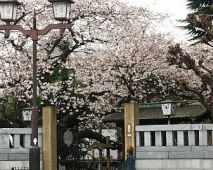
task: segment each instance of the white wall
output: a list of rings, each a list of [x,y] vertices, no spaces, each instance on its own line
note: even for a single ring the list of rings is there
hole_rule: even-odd
[[[169,159],[148,159],[146,160],[136,160],[136,170],[212,170],[213,168],[213,159],[173,159],[175,160]]]

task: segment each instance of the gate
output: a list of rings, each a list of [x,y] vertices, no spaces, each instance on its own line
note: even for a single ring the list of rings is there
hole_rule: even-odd
[[[58,151],[57,149],[58,156],[57,154],[58,162],[58,169],[64,169],[61,167],[66,167],[66,169],[64,170],[78,170],[80,168],[78,163],[80,158],[80,154],[79,150],[80,150],[79,146],[78,129],[77,127],[71,128],[66,128],[58,126],[57,129],[58,132],[57,137],[57,145]]]
[[[58,138],[57,140],[58,144],[57,149],[58,147],[58,170],[99,170],[97,169],[106,170],[119,170],[123,169],[122,166],[122,160],[110,160],[110,162],[109,163],[107,159],[110,157],[104,158],[94,158],[92,159],[84,157],[88,154],[88,149],[84,150],[85,146],[88,146],[89,141],[88,141],[84,139],[89,137],[88,136],[84,134],[91,134],[95,132],[90,131],[86,131],[86,133],[81,130],[80,132],[77,126],[76,126],[72,128],[67,128],[59,126],[58,125],[57,131],[58,129]],[[101,145],[105,146],[106,145],[106,137],[103,138],[105,138],[105,142],[104,142],[102,137],[102,141],[99,141]],[[99,149],[103,150],[105,148],[103,147]],[[109,149],[107,149],[110,153]]]

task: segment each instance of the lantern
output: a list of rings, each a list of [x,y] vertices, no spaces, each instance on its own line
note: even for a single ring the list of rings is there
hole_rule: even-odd
[[[11,22],[16,20],[16,16],[18,7],[20,4],[17,0],[0,0],[0,14],[1,20],[7,22]]]
[[[53,12],[55,20],[64,21],[68,20],[70,16],[71,10],[71,3],[75,3],[71,0],[49,0],[50,3],[51,1],[53,8]]]
[[[31,121],[32,112],[32,108],[30,107],[26,108],[25,107],[22,111],[22,116],[24,121]]]
[[[167,101],[163,102],[161,106],[162,108],[163,115],[168,116],[176,114],[175,113],[176,103],[172,101]]]

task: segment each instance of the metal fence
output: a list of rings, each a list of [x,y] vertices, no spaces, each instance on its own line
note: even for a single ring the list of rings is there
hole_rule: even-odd
[[[96,161],[82,161],[82,160],[77,163],[78,162],[71,162],[71,161],[66,163],[65,165],[59,165],[59,170],[100,170],[98,169],[104,170],[108,170],[106,161],[103,161],[101,165],[101,168],[100,166],[100,162]],[[111,161],[110,164],[110,170],[123,170],[122,162],[120,161]]]

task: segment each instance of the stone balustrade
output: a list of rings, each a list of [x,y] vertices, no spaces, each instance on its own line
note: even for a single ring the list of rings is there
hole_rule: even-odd
[[[0,128],[0,170],[10,170],[15,168],[18,169],[29,169],[29,150],[31,143],[31,138],[32,128]],[[47,170],[51,169],[52,170],[57,170],[57,142],[56,119],[56,108],[50,106],[42,108],[42,121],[43,127],[38,129],[38,145],[40,148],[40,169]]]
[[[147,159],[152,158],[157,159],[157,158],[161,159],[163,158],[167,159],[186,158],[213,158],[213,133],[212,135],[213,128],[213,124],[176,124],[172,125],[146,125],[136,126],[136,158]]]
[[[24,161],[29,160],[29,150],[31,139],[31,128],[1,128],[0,131],[0,161],[13,161],[22,160]],[[41,148],[42,146],[42,129],[39,129],[38,142],[38,144]]]

